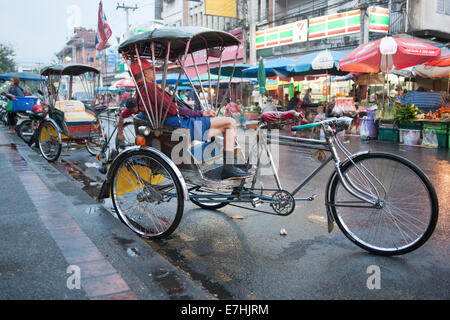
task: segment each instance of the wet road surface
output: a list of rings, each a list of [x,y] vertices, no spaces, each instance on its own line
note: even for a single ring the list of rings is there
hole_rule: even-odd
[[[346,137],[346,147],[354,152],[366,150],[392,152],[411,160],[423,169],[434,185],[438,194],[440,209],[439,221],[433,235],[424,246],[406,255],[388,258],[370,254],[351,243],[337,227],[328,235],[324,199],[325,187],[333,167],[330,163],[296,196],[307,197],[317,193],[318,197],[314,202],[298,202],[293,214],[283,217],[241,209],[230,205],[216,211],[200,209],[191,203],[186,201],[184,216],[177,230],[168,239],[147,243],[186,273],[219,299],[449,299],[449,220],[450,207],[450,149],[428,149],[375,141],[363,142],[357,137]],[[92,196],[98,191],[103,177],[98,172],[98,163],[85,150],[64,151],[60,162],[54,165],[62,172],[67,172],[82,183],[81,187]],[[285,146],[280,146],[279,174],[285,190],[291,190],[318,165],[313,156],[314,152]],[[381,288],[370,290],[366,284],[370,275],[368,268],[373,265],[378,266],[381,272]],[[284,228],[287,232],[287,236],[281,236],[279,231]],[[269,210],[269,206],[265,204],[257,209]],[[105,207],[111,210],[111,204],[106,200]],[[269,179],[263,186],[270,188]],[[237,215],[243,219],[234,219]]]

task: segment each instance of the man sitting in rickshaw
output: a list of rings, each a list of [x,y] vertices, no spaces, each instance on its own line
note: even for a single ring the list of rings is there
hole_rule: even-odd
[[[163,107],[162,114],[168,114],[164,124],[169,126],[190,129],[191,140],[198,139],[205,141],[217,135],[223,134],[224,138],[224,150],[223,154],[224,162],[221,178],[224,180],[229,179],[237,179],[249,177],[249,173],[240,169],[234,165],[234,149],[236,133],[236,123],[233,118],[225,117],[216,117],[216,113],[212,110],[194,110],[181,106],[174,102],[169,105],[172,96],[166,92],[163,98]],[[161,105],[161,101],[163,94],[163,90],[156,84],[156,92],[157,100],[155,103],[155,75],[153,69],[153,65],[148,61],[143,59],[141,62],[143,74],[141,72],[141,68],[138,61],[134,61],[131,65],[130,70],[135,78],[140,94],[137,94],[137,103],[135,107],[128,108],[123,111],[119,119],[118,128],[118,140],[123,142],[123,120],[133,114],[139,113],[139,119],[148,120],[145,109],[151,106],[152,110],[147,110],[149,114],[156,114],[156,109]],[[144,99],[145,103],[142,103],[140,96]]]

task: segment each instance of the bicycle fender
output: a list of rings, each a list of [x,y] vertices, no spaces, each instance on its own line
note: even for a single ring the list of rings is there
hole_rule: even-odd
[[[130,147],[120,152],[116,158],[113,161],[108,171],[106,179],[102,186],[98,199],[109,198],[109,194],[111,187],[112,174],[125,157],[137,151],[144,151],[150,155],[154,155],[158,156],[169,165],[170,168],[172,169],[179,180],[182,188],[183,196],[185,200],[189,200],[189,194],[185,180],[182,174],[179,169],[172,160],[160,151],[152,147],[148,147],[134,146],[135,147]]]
[[[332,232],[334,228],[334,223],[335,221],[329,205],[330,201],[330,191],[331,187],[334,182],[334,181],[338,176],[336,169],[335,169],[330,176],[327,183],[326,189],[326,193],[325,197],[326,201],[325,203],[327,216],[328,228],[328,233]],[[362,151],[351,156],[351,160],[363,154],[367,154],[371,152],[368,151]],[[347,157],[340,165],[340,167],[343,167],[349,160]]]

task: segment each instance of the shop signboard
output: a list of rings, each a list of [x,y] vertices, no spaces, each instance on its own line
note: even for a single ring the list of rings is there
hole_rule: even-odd
[[[340,13],[309,19],[309,26],[308,30],[309,36],[309,40],[313,40],[318,39],[335,36],[346,35],[346,34],[355,33],[360,31],[360,9],[346,12]]]
[[[115,68],[114,72],[116,73],[120,73],[125,72],[125,64],[123,63],[119,64],[118,63],[115,67]]]
[[[296,21],[297,22],[259,31],[256,32],[256,49],[261,49],[302,42],[307,40],[307,20]]]
[[[308,35],[310,40],[320,39],[329,37],[345,35],[360,32],[360,26],[361,22],[360,17],[361,12],[360,9],[309,19]],[[369,7],[369,31],[374,32],[381,32],[386,33],[389,29],[389,10],[381,7]]]
[[[370,7],[369,10],[369,31],[375,32],[386,33],[389,31],[389,9],[384,8],[380,7]]]
[[[228,17],[233,18],[237,18],[237,9],[236,0],[205,0],[205,14],[208,15]]]

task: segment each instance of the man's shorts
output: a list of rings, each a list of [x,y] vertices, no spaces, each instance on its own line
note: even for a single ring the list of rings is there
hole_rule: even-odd
[[[210,117],[196,117],[180,116],[179,119],[177,115],[166,119],[165,124],[169,126],[180,127],[180,121],[182,128],[190,129],[191,140],[205,141],[208,140],[209,134],[209,130],[211,126],[211,122]]]
[[[209,117],[202,117],[175,116],[171,117],[167,117],[165,121],[165,125],[176,127],[180,127],[181,122],[181,127],[186,129],[190,129],[191,140],[206,141],[209,137],[209,130],[211,126],[211,121]],[[138,118],[148,121],[148,116],[141,112],[138,114]]]

